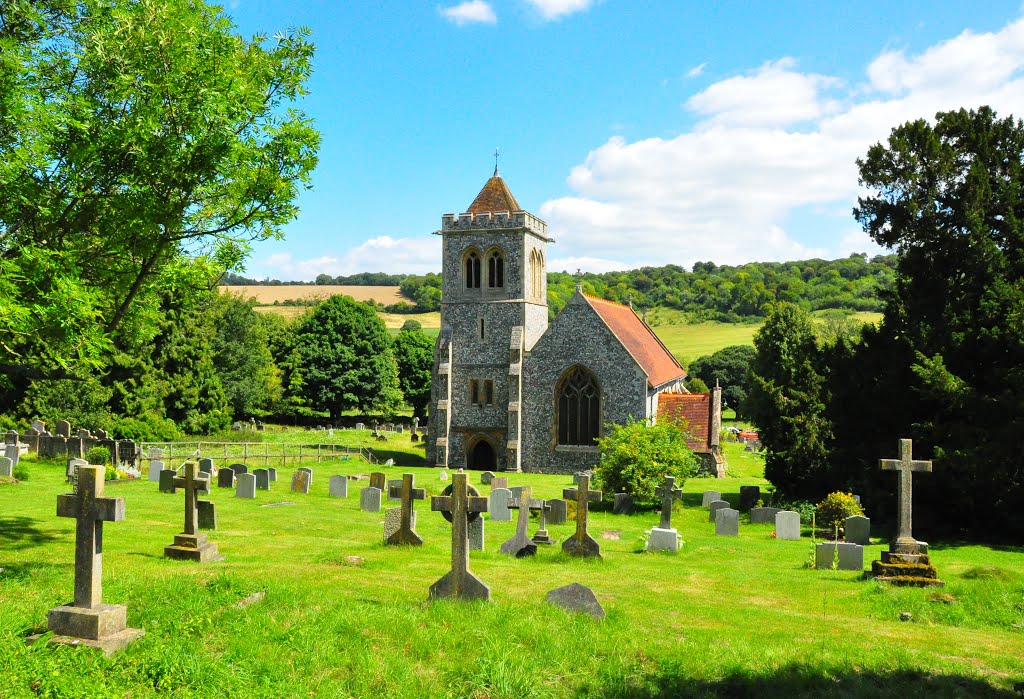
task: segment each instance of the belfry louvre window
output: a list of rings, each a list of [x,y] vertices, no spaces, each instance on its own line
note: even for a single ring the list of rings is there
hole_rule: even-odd
[[[488,286],[491,288],[500,288],[504,286],[504,262],[503,257],[500,252],[494,251],[488,255]]]
[[[594,440],[599,436],[600,416],[600,393],[594,375],[583,367],[575,367],[560,381],[558,393],[558,445],[594,446]]]
[[[481,276],[480,263],[480,257],[476,251],[471,251],[466,255],[465,262],[465,276],[466,288],[480,288],[480,280]]]

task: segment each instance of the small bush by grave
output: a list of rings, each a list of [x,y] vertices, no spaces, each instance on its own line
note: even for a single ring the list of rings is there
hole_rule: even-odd
[[[830,494],[816,506],[817,525],[824,527],[830,532],[836,532],[840,535],[844,533],[845,518],[864,514],[861,506],[850,493],[835,492]]]

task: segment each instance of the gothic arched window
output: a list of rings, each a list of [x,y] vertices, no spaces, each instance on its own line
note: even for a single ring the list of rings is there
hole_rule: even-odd
[[[504,262],[503,257],[500,251],[495,250],[488,254],[488,284],[489,288],[500,288],[504,286]]]
[[[480,257],[476,250],[470,250],[465,257],[465,269],[464,273],[466,288],[480,288],[481,266],[480,262]]]
[[[594,446],[594,440],[599,436],[600,418],[600,391],[593,373],[578,365],[570,370],[559,383],[557,393],[557,405],[558,445]]]
[[[543,295],[543,276],[544,272],[543,257],[539,251],[533,250],[531,253],[531,295],[535,298],[540,299]]]

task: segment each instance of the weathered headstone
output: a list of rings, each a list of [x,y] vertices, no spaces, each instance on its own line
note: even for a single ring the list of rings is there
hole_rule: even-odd
[[[626,493],[617,493],[614,495],[613,510],[613,514],[633,514],[634,506],[632,496]]]
[[[163,457],[163,449],[156,447],[150,447],[148,454],[149,459],[154,460],[161,460]]]
[[[715,528],[715,532],[717,536],[738,536],[739,532],[739,511],[731,508],[724,508],[716,511]]]
[[[9,478],[13,477],[13,460],[5,456],[6,457],[0,457],[0,477],[5,477]]]
[[[308,467],[300,467],[296,470],[300,472],[305,472],[307,475],[308,486],[311,487],[313,480],[313,469]]]
[[[551,499],[546,502],[549,507],[547,517],[547,522],[551,524],[564,524],[567,520],[567,504],[565,500],[559,499]]]
[[[60,437],[69,438],[71,435],[71,423],[65,420],[61,420],[56,422],[55,431],[55,435]]]
[[[469,522],[468,527],[469,549],[477,551],[484,551],[485,543],[485,526],[483,517],[479,517]]]
[[[401,479],[389,479],[387,482],[387,489],[386,491],[389,501],[396,502],[400,500],[401,487],[403,480]],[[396,490],[392,489],[397,486]]]
[[[81,466],[85,466],[89,465],[86,459],[72,458],[68,460],[66,473],[67,473],[68,482],[72,485],[72,492],[77,492],[78,482],[78,470]]]
[[[508,489],[508,477],[503,477],[495,476],[491,481],[490,485],[492,490],[497,488]]]
[[[753,486],[740,486],[740,510],[749,510],[755,506],[760,498],[760,487],[755,485]]]
[[[329,480],[329,496],[337,498],[348,498],[348,478],[344,475],[334,475]]]
[[[367,512],[373,512],[377,513],[381,511],[382,503],[382,491],[375,487],[371,486],[360,490],[360,509]]]
[[[126,606],[102,603],[102,570],[103,522],[123,521],[125,516],[125,502],[123,498],[104,498],[104,468],[99,466],[84,466],[79,468],[79,493],[58,495],[57,516],[76,518],[76,544],[75,548],[74,599],[71,604],[54,608],[48,611],[48,631],[54,632],[49,641],[73,644],[79,643],[102,649],[108,656],[145,634],[142,630],[126,628]],[[37,641],[41,634],[29,638],[30,642]]]
[[[580,475],[577,488],[563,489],[563,499],[576,501],[576,532],[562,543],[562,550],[571,556],[601,558],[600,545],[588,532],[587,527],[590,502],[600,502],[602,497],[601,491],[590,491],[590,476]]]
[[[591,589],[578,583],[573,584],[550,591],[545,600],[568,611],[587,613],[597,619],[605,618],[605,612]]]
[[[389,538],[401,529],[401,519],[402,515],[400,506],[393,508],[389,508],[385,510],[384,532],[384,543],[387,544]],[[411,517],[411,528],[415,530],[416,520],[416,512],[412,510]]]
[[[531,487],[525,486],[519,498],[513,498],[506,503],[508,509],[516,509],[518,513],[515,534],[500,546],[501,552],[518,558],[528,556],[535,555],[537,551],[537,546],[528,536],[527,531],[531,509],[543,509],[544,505],[543,500],[531,500]]]
[[[442,481],[448,481],[449,479],[448,473],[446,470],[442,470],[439,474],[439,480]]]
[[[400,526],[393,534],[385,537],[385,544],[390,545],[422,545],[423,539],[414,531],[415,523],[414,500],[425,500],[425,489],[414,487],[414,476],[410,474],[403,474],[403,478],[397,484],[389,486],[389,499],[396,499],[401,502],[400,513]]]
[[[215,503],[208,501],[201,500],[197,502],[198,514],[198,523],[199,529],[212,530],[217,530],[217,521]]]
[[[449,494],[431,497],[431,511],[440,511],[452,524],[452,569],[430,587],[429,595],[430,599],[454,597],[465,600],[490,600],[490,588],[469,570],[469,518],[483,520],[479,513],[488,511],[488,500],[477,495],[475,490],[468,485],[466,473],[459,473],[454,475],[452,484],[444,491]]]
[[[512,521],[511,512],[507,504],[512,500],[512,492],[506,488],[492,488],[489,498],[489,510],[490,518],[495,521]]]
[[[198,462],[200,472],[208,474],[212,474],[214,463],[212,459],[208,458],[201,458]]]
[[[277,481],[277,469],[272,467],[267,469],[269,475],[269,479],[272,483]]]
[[[675,478],[671,476],[666,476],[662,484],[656,487],[655,492],[661,503],[661,514],[659,526],[652,528],[647,548],[650,551],[670,551],[674,553],[678,553],[678,531],[671,526],[671,518],[673,502],[681,498],[682,490],[675,485]]]
[[[159,492],[166,493],[175,494],[176,492],[174,481],[177,475],[176,470],[164,468],[160,473],[159,488]]]
[[[846,518],[844,523],[845,541],[849,543],[864,545],[869,544],[871,523],[870,519],[864,516],[857,515]]]
[[[198,522],[197,491],[208,490],[208,476],[198,473],[197,463],[189,461],[184,464],[182,476],[174,478],[174,486],[185,490],[185,511],[183,532],[175,536],[173,544],[165,547],[164,556],[177,560],[189,560],[203,563],[219,559],[217,544],[209,542],[206,534],[198,533]]]
[[[251,474],[255,477],[256,489],[259,490],[269,490],[270,486],[269,471],[266,469],[255,469]]]
[[[46,433],[46,424],[43,420],[36,419],[32,421],[31,426],[34,429],[40,434]]]
[[[369,486],[381,490],[382,492],[386,490],[387,486],[387,482],[386,475],[382,472],[372,472],[370,476]]]
[[[160,473],[164,468],[164,462],[160,460],[150,460],[149,466],[148,477],[149,481],[159,483],[160,479]]]
[[[488,471],[484,471],[481,475],[480,482],[484,485],[489,485],[495,476],[494,472]]]
[[[775,517],[775,531],[777,540],[799,540],[801,535],[800,517],[798,512],[782,510],[778,512]]]
[[[308,494],[309,490],[309,484],[310,474],[303,470],[296,470],[293,474],[291,485],[291,492],[295,493]]]
[[[711,503],[722,499],[720,492],[708,490],[709,491],[704,491],[702,498],[702,507],[710,507]]]
[[[831,569],[834,563],[837,570],[842,570],[864,572],[864,551],[863,546],[851,543],[842,543],[827,542],[817,544],[815,552],[816,569],[822,570]],[[838,548],[838,561],[836,561],[835,552]]]
[[[710,506],[709,515],[709,522],[716,522],[716,512],[721,509],[725,509],[730,507],[730,505],[727,501],[721,500],[711,502]]]
[[[223,468],[218,471],[218,488],[232,488],[235,484],[235,472],[230,468]]]
[[[237,474],[236,481],[236,497],[246,499],[251,499],[255,498],[256,492],[256,477],[250,473]]]
[[[778,508],[768,507],[755,507],[750,510],[750,520],[751,524],[759,524],[774,523],[776,514],[782,510]]]
[[[229,467],[235,474],[237,476],[248,472],[248,468],[246,464],[236,463]]]

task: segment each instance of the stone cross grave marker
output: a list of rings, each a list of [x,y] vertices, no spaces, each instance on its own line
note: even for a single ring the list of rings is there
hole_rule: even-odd
[[[666,476],[662,484],[656,487],[655,492],[661,503],[661,514],[659,526],[652,529],[647,548],[650,551],[668,550],[674,552],[678,552],[678,535],[676,530],[671,527],[671,517],[673,502],[681,498],[682,490],[675,485],[675,478],[671,476]]]
[[[551,503],[556,501],[533,500],[532,503],[539,503],[537,505],[531,504],[530,510],[538,510],[539,522],[538,528],[531,540],[536,544],[550,545],[555,543],[554,539],[550,536],[546,528],[548,514],[552,508]],[[565,500],[558,500],[557,502],[565,505]]]
[[[398,530],[384,542],[388,545],[411,545],[418,546],[423,544],[423,540],[413,529],[413,504],[415,500],[425,500],[425,488],[414,488],[414,474],[403,474],[400,484],[389,486],[389,498],[399,498],[401,505],[401,522]]]
[[[912,460],[912,440],[908,439],[899,440],[900,459],[880,459],[880,469],[885,470],[894,470],[900,473],[898,484],[899,511],[898,516],[898,535],[890,550],[899,553],[915,554],[919,552],[918,544],[912,535],[912,472],[932,472],[932,461]]]
[[[57,502],[57,516],[76,519],[76,544],[75,549],[74,598],[73,603],[48,610],[48,630],[55,633],[51,641],[67,643],[79,642],[102,649],[108,655],[124,647],[145,633],[141,630],[126,628],[126,607],[122,605],[102,604],[102,558],[103,522],[123,521],[125,517],[125,498],[104,498],[104,466],[81,466],[79,470],[79,489],[77,494],[59,494]],[[34,642],[38,635],[29,639]]]
[[[600,545],[587,531],[589,508],[589,502],[601,502],[602,492],[590,490],[590,476],[581,474],[578,478],[578,487],[563,489],[563,498],[567,500],[574,500],[577,506],[576,513],[576,532],[566,540],[562,546],[563,551],[572,556],[601,558]]]
[[[185,490],[184,507],[184,529],[182,533],[175,536],[173,544],[164,548],[165,557],[180,560],[190,560],[203,563],[218,559],[218,548],[216,544],[208,542],[206,534],[200,534],[198,530],[198,492],[209,492],[209,475],[198,472],[197,463],[189,461],[184,464],[184,474],[174,478],[174,486]]]
[[[469,570],[469,553],[468,526],[470,518],[479,518],[481,513],[488,510],[488,499],[479,496],[475,489],[468,485],[466,473],[453,474],[452,484],[445,488],[442,495],[431,497],[431,511],[441,511],[444,517],[452,523],[452,569],[430,587],[429,595],[431,599],[452,597],[465,600],[490,600],[490,588]]]
[[[528,556],[535,555],[537,551],[537,545],[531,541],[527,534],[530,513],[530,509],[542,509],[544,504],[542,500],[531,500],[531,487],[527,486],[522,489],[520,497],[509,500],[506,505],[509,510],[518,509],[516,529],[515,535],[502,544],[500,548],[501,552],[518,558]]]

